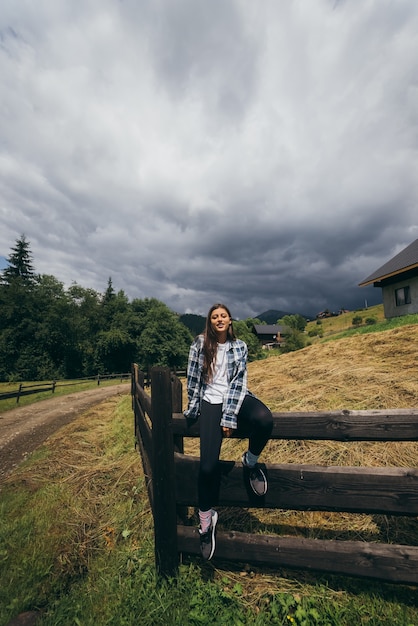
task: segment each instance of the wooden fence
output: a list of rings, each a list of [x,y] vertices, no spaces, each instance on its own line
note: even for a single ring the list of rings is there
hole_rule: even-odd
[[[184,454],[183,437],[199,437],[199,422],[188,425],[182,413],[182,383],[168,368],[153,368],[151,372],[151,397],[144,391],[144,375],[133,364],[132,373],[132,397],[136,441],[140,451],[154,521],[156,566],[158,573],[164,576],[174,575],[178,567],[179,553],[200,554],[198,530],[185,523],[185,506],[197,507],[197,474],[200,459]],[[233,461],[221,461],[220,506],[341,512],[406,516],[418,516],[418,468],[317,466],[302,464],[267,464],[263,466],[268,477],[269,490],[264,497],[254,496],[244,479],[242,465]],[[361,541],[325,540],[218,531],[215,558],[286,568],[292,568],[379,579],[392,582],[418,584],[418,547]],[[302,440],[365,441],[418,441],[418,409],[412,410],[392,410],[273,413],[274,423],[272,439]]]
[[[22,383],[20,383],[18,389],[0,394],[0,400],[16,398],[16,403],[19,403],[19,401],[22,396],[31,395],[39,393],[50,392],[55,393],[56,381],[49,382],[37,383],[29,385],[25,385]]]
[[[74,386],[95,381],[97,381],[97,385],[100,385],[101,381],[118,378],[129,381],[131,373],[127,373],[117,374],[101,375],[68,381],[57,381],[55,380],[50,382],[46,381],[37,383],[29,384],[20,383],[18,388],[16,390],[0,393],[0,400],[16,398],[16,403],[18,404],[21,397],[24,396],[48,392],[54,393],[57,387],[65,387]]]

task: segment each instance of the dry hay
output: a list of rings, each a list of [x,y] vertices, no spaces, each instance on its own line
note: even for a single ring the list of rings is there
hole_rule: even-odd
[[[63,529],[57,519],[54,532],[62,533],[63,537],[71,536],[71,541],[63,538],[58,561],[60,569],[70,572],[87,568],[91,555],[98,550],[111,549],[120,538],[122,529],[115,525],[119,506],[123,506],[125,500],[133,500],[137,505],[136,522],[137,534],[140,540],[144,533],[149,533],[152,528],[151,510],[147,498],[140,458],[134,447],[133,424],[132,419],[132,450],[127,452],[124,442],[119,440],[117,421],[124,418],[118,414],[121,400],[115,396],[86,412],[71,423],[66,425],[47,439],[42,448],[35,453],[29,464],[23,463],[6,479],[5,484],[9,488],[21,486],[34,493],[40,489],[48,490],[51,500],[64,497],[63,505],[66,511],[66,520]],[[60,488],[66,486],[65,492]]]
[[[132,478],[132,474],[137,474],[135,465],[137,458],[133,452],[128,467],[126,456],[110,455],[103,456],[103,450],[109,443],[109,421],[115,418],[114,413],[120,401],[120,397],[113,397],[86,412],[71,423],[63,427],[47,439],[44,445],[48,452],[45,458],[39,458],[36,463],[28,467],[24,466],[18,467],[11,476],[10,480],[26,480],[40,484],[51,481],[71,482],[77,491],[88,489],[92,479],[98,480],[101,476],[106,484],[112,474],[112,486],[116,489],[128,472],[128,479]]]
[[[258,395],[275,411],[322,411],[334,409],[366,409],[409,408],[418,406],[418,325],[410,325],[379,333],[372,333],[310,346],[302,350],[284,355],[272,356],[264,361],[249,363],[249,385],[252,391]]]

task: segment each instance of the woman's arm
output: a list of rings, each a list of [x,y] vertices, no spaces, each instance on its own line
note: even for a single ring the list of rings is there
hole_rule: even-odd
[[[201,346],[202,342],[198,336],[191,345],[189,352],[187,375],[187,386],[188,406],[184,413],[185,417],[197,419],[200,408],[201,374]]]

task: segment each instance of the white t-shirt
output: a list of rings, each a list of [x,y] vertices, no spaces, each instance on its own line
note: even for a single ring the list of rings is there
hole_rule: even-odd
[[[228,388],[227,353],[230,347],[230,342],[228,341],[222,344],[218,344],[214,370],[212,380],[206,387],[203,399],[211,404],[222,404],[223,400]]]

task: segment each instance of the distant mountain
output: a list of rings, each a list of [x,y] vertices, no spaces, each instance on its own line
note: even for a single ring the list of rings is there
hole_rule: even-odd
[[[204,330],[206,321],[206,317],[200,315],[192,314],[183,314],[179,316],[179,321],[185,325],[191,332],[193,336],[197,336],[199,334]]]
[[[269,310],[256,316],[257,319],[268,324],[276,324],[278,320],[282,318],[286,315],[294,315],[298,313],[293,313],[277,310]],[[299,314],[306,319],[312,319],[312,317],[304,314]]]

